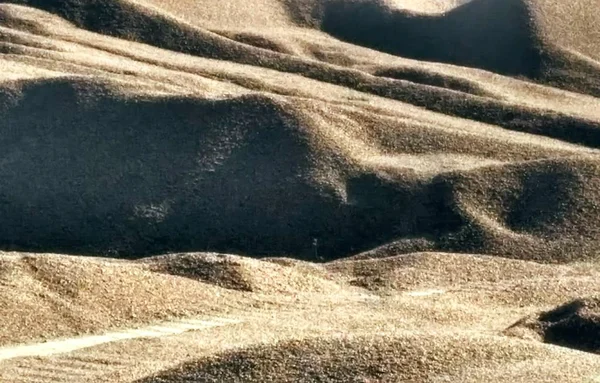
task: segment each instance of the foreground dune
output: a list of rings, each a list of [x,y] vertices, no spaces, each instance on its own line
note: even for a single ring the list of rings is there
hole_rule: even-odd
[[[220,0],[0,0],[0,249],[13,252],[0,254],[0,356],[0,380],[10,382],[80,381],[133,382],[253,381],[592,382],[600,379],[597,337],[598,258],[600,243],[600,21],[598,0],[555,1],[545,0]],[[58,348],[50,354],[25,354],[46,340]],[[195,325],[223,319],[227,325],[203,329]],[[65,353],[69,345],[97,343]]]
[[[466,381],[470,382],[515,380],[537,382],[562,381],[571,382],[594,381],[600,374],[598,355],[576,350],[585,344],[574,338],[567,344],[538,336],[535,315],[578,297],[599,296],[600,267],[595,263],[548,265],[483,256],[434,253],[417,253],[385,259],[343,260],[320,265],[280,258],[258,260],[223,254],[190,253],[123,261],[53,255],[8,253],[2,255],[0,310],[5,325],[0,329],[0,380],[10,382],[64,381],[117,382],[176,382],[351,381],[396,381],[417,382]],[[587,328],[591,335],[598,333],[598,322],[578,308],[579,317],[588,319]],[[562,322],[556,326],[577,333],[579,323]]]

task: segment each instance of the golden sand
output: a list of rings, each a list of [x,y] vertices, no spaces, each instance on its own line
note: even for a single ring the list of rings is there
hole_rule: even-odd
[[[0,249],[13,252],[0,254],[0,345],[4,356],[48,339],[53,344],[85,344],[84,337],[143,333],[147,327],[229,317],[231,324],[151,338],[134,337],[50,355],[0,360],[1,382],[504,382],[600,382],[598,285],[600,236],[600,21],[598,0],[555,1],[537,0],[410,1],[406,0],[13,0],[0,3]]]

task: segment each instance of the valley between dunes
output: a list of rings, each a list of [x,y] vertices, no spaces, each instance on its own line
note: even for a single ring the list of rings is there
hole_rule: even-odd
[[[600,382],[600,27],[600,1],[500,0],[0,0],[0,360],[0,382],[136,382]]]

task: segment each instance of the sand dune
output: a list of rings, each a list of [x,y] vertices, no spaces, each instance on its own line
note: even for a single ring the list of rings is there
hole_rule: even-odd
[[[322,29],[342,39],[398,55],[424,60],[444,62],[480,68],[499,73],[524,77],[561,86],[567,89],[598,95],[597,70],[597,46],[600,41],[598,33],[589,30],[589,26],[598,24],[595,13],[588,10],[598,6],[594,0],[579,2],[575,5],[541,0],[473,0],[444,13],[431,15],[404,9],[398,9],[388,2],[339,0],[327,4],[323,20]],[[406,36],[406,39],[399,39],[394,36]]]
[[[447,381],[480,382],[490,379],[516,379],[521,380],[581,382],[590,377],[589,369],[597,366],[597,361],[592,357],[556,350],[549,351],[540,347],[526,347],[506,340],[481,338],[471,335],[411,335],[395,336],[356,336],[348,338],[312,339],[241,351],[182,366],[158,376],[141,380],[138,382],[208,382],[261,381],[272,380],[280,382],[288,381],[309,382],[324,378],[330,382],[416,381],[439,382]],[[547,370],[547,364],[552,364],[557,369]],[[561,368],[569,374],[560,373]]]
[[[586,343],[571,336],[572,343],[544,341],[541,330],[558,333],[561,327],[574,329],[581,321],[594,328],[593,305],[575,303],[565,307],[561,318],[551,312],[538,320],[537,313],[560,305],[565,300],[598,295],[598,263],[551,265],[492,257],[441,253],[418,253],[385,259],[341,260],[322,265],[282,258],[256,260],[224,254],[180,254],[129,261],[54,255],[12,253],[2,255],[1,287],[0,312],[5,321],[0,333],[3,352],[39,354],[36,358],[11,357],[1,361],[0,381],[34,382],[34,376],[55,381],[177,382],[182,381],[315,381],[401,381],[434,382],[452,380],[475,382],[513,379],[540,382],[555,380],[578,382],[596,379],[600,372],[597,355],[576,350]],[[229,325],[217,328],[206,324],[223,317]],[[33,342],[45,339],[48,343],[35,350]],[[36,318],[25,326],[22,318]],[[243,288],[230,282],[245,281]]]
[[[289,255],[305,258],[314,257],[313,239],[318,238],[322,258],[347,256],[406,238],[423,238],[428,245],[406,249],[474,252],[541,260],[579,259],[596,254],[597,195],[595,186],[600,124],[596,99],[558,91],[554,103],[549,89],[508,79],[503,86],[513,89],[486,88],[477,77],[447,75],[424,68],[404,69],[372,61],[368,72],[265,49],[237,42],[142,4],[121,1],[97,10],[97,3],[41,2],[39,9],[3,3],[6,62],[13,74],[2,87],[6,154],[1,173],[6,182],[2,191],[4,225],[0,232],[0,242],[14,249],[136,256],[172,251],[216,250],[257,255]],[[24,65],[42,71],[37,75],[14,79]],[[509,90],[524,98],[520,104],[503,95]],[[537,192],[548,187],[552,182],[552,191],[546,196]],[[168,53],[165,48],[190,54]],[[124,41],[141,41],[156,47]],[[45,107],[51,94],[52,108]]]
[[[241,371],[245,381],[506,381],[594,381],[600,374],[595,344],[573,334],[596,337],[597,258],[600,248],[600,25],[597,0],[562,2],[543,0],[244,0],[13,0],[0,2],[0,248],[18,252],[0,255],[0,343],[19,347],[19,343],[110,332],[203,316],[232,316],[242,324],[212,331],[206,340],[199,334],[179,334],[160,340],[166,347],[145,348],[150,340],[128,340],[112,345],[98,345],[61,358],[70,366],[105,353],[112,362],[104,375],[90,375],[88,381],[234,381]],[[17,382],[25,368],[32,377],[51,368],[51,359],[2,362],[0,380]],[[117,355],[128,355],[127,372],[119,371]],[[59,370],[51,379],[73,381]]]
[[[66,337],[99,332],[139,323],[146,323],[185,316],[211,315],[215,310],[225,313],[244,300],[243,295],[231,300],[228,290],[204,283],[200,283],[184,278],[170,278],[166,275],[155,273],[145,267],[116,261],[112,262],[93,258],[71,258],[57,255],[19,254],[5,254],[0,255],[0,296],[3,324],[0,339],[2,345],[41,340],[57,337]]]
[[[142,259],[142,263],[147,263],[152,271],[190,278],[233,290],[266,293],[314,292],[319,293],[333,293],[342,290],[343,285],[329,273],[311,263],[293,262],[266,262],[242,257],[223,254],[190,253],[186,254],[173,254]]]

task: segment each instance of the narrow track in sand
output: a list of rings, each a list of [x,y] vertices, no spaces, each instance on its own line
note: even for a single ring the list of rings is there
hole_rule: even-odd
[[[108,355],[90,360],[78,357],[75,351],[102,345],[106,343],[144,338],[155,338],[179,335],[188,332],[242,323],[241,320],[222,318],[211,318],[210,320],[202,319],[185,319],[160,323],[143,327],[96,335],[68,338],[32,344],[11,346],[0,348],[0,366],[3,362],[19,358],[38,358],[17,368],[13,367],[9,380],[14,383],[81,382],[103,381],[103,376],[115,369],[128,369],[127,360],[117,355]],[[2,375],[0,371],[0,382],[6,381]],[[45,357],[59,356],[51,359]]]
[[[0,348],[0,361],[22,357],[28,357],[47,356],[75,351],[84,348],[91,347],[110,342],[139,338],[152,338],[180,334],[189,331],[193,331],[200,330],[212,327],[224,326],[230,324],[241,323],[241,321],[221,318],[217,318],[213,320],[205,320],[189,319],[171,322],[166,322],[159,325],[154,325],[136,329],[130,329],[122,331],[90,336],[71,338],[40,343]]]
[[[147,356],[137,355],[135,351],[130,354],[100,347],[111,342],[122,342],[157,338],[170,337],[169,348],[179,343],[183,347],[189,339],[180,337],[187,337],[186,333],[233,325],[253,320],[249,318],[245,320],[225,318],[188,318],[117,331],[94,335],[51,340],[37,343],[0,347],[0,382],[9,381],[15,383],[70,382],[126,382],[131,381],[126,372],[139,369],[141,365],[152,365],[153,363]],[[404,295],[426,299],[430,296],[444,294],[446,290],[422,290],[406,291]],[[379,301],[380,297],[373,295],[360,295],[360,301]]]

